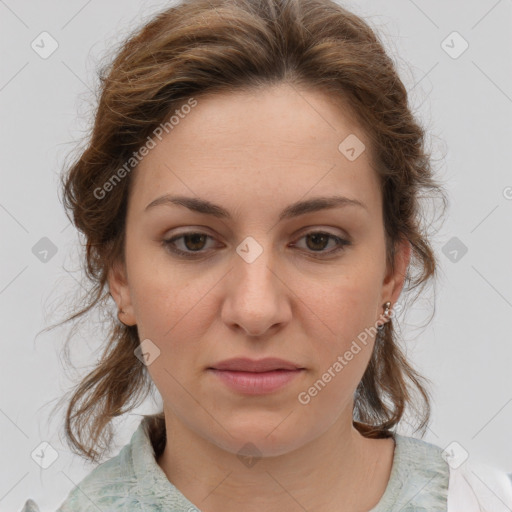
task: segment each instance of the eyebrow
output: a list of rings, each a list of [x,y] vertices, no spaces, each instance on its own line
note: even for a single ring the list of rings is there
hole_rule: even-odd
[[[337,207],[354,206],[359,207],[368,211],[367,206],[359,200],[353,199],[343,196],[327,196],[323,197],[318,197],[293,203],[286,207],[279,215],[279,221],[296,217],[301,215],[326,209],[332,209]],[[160,205],[178,205],[183,206],[193,211],[203,214],[211,215],[218,218],[230,220],[232,217],[228,210],[207,200],[199,198],[166,194],[153,200],[145,207],[145,211]]]

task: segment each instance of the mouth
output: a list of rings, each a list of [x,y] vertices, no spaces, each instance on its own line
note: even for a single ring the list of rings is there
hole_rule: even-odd
[[[267,358],[258,360],[254,360],[247,358],[233,358],[215,364],[207,369],[212,369],[222,371],[247,372],[258,373],[269,372],[281,370],[286,370],[291,371],[300,370],[305,368],[295,363],[278,358]]]
[[[291,362],[275,358],[269,358],[257,361],[244,358],[236,358],[219,363],[207,369],[211,374],[215,376],[225,385],[230,389],[238,393],[249,395],[259,395],[274,392],[284,387],[291,382],[301,374],[305,372],[305,368]]]

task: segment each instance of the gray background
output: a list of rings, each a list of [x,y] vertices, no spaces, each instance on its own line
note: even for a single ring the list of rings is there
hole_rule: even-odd
[[[397,62],[403,80],[411,93],[411,104],[429,131],[438,175],[447,185],[451,205],[445,222],[434,241],[441,265],[441,277],[436,288],[435,317],[427,328],[415,327],[428,319],[434,304],[429,291],[405,319],[407,353],[419,370],[433,382],[433,419],[425,439],[444,448],[455,441],[469,454],[470,460],[481,461],[512,473],[512,389],[510,321],[512,314],[512,143],[512,1],[368,0],[342,3],[364,17],[376,28]],[[89,124],[95,103],[92,91],[96,82],[96,68],[107,50],[169,1],[56,1],[0,0],[0,33],[2,53],[0,64],[1,159],[0,220],[2,237],[0,285],[2,352],[0,379],[0,511],[20,510],[26,499],[32,496],[43,510],[55,510],[75,484],[93,468],[71,453],[60,434],[62,417],[49,415],[55,401],[69,388],[73,374],[65,374],[61,353],[66,328],[35,335],[50,322],[60,320],[73,292],[80,289],[79,245],[76,233],[65,216],[57,194],[58,176],[66,157]],[[81,332],[73,346],[73,361],[83,374],[94,362],[104,332],[92,321],[88,332]],[[113,455],[128,441],[141,418],[136,413],[120,420]],[[43,470],[30,455],[43,442],[49,442],[59,456],[51,466]],[[30,46],[44,30],[58,42],[58,49],[45,60]],[[469,43],[469,48],[456,59],[445,51],[447,43],[455,53],[463,41],[449,36],[455,30]],[[159,405],[151,400],[134,413],[154,411]],[[49,241],[39,241],[46,236],[58,252],[40,253]]]

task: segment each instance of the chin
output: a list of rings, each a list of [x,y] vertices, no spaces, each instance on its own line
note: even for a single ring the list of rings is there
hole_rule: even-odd
[[[283,455],[296,449],[308,442],[300,433],[290,429],[280,428],[275,429],[279,422],[271,424],[253,421],[244,428],[238,424],[237,428],[230,425],[223,424],[227,431],[222,430],[221,437],[213,437],[210,429],[207,436],[209,440],[224,450],[229,452],[238,456],[258,456],[273,457]]]

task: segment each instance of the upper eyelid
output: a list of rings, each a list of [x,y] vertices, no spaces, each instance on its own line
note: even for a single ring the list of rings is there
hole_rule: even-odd
[[[294,231],[294,237],[311,232],[326,232],[337,236],[349,238],[347,231],[340,227],[318,224],[311,224],[298,229]],[[216,238],[216,235],[211,233],[216,230],[211,230],[208,226],[200,225],[185,226],[181,226],[175,227],[172,231],[183,229],[185,231],[178,231],[178,233],[173,233],[171,237],[189,234],[204,234]],[[331,233],[333,230],[338,232],[340,234]],[[167,238],[171,238],[170,234]],[[245,234],[244,236],[241,238],[245,238]]]
[[[309,226],[299,230],[294,236],[294,238],[301,238],[306,235],[312,233],[324,233],[329,235],[333,237],[343,238],[349,241],[350,239],[349,235],[345,233],[335,233],[330,231],[335,228],[329,228],[313,227]],[[173,240],[178,239],[186,235],[205,235],[213,239],[216,239],[216,237],[206,230],[206,231],[201,227],[196,230],[190,229],[167,236],[164,237],[165,240]]]
[[[343,234],[338,234],[331,233],[328,229],[316,228],[312,228],[311,227],[300,231],[294,238],[293,246],[295,246],[296,242],[308,235],[320,233],[327,234],[331,239],[337,241],[337,247],[341,248],[352,244],[351,238]],[[165,243],[171,244],[187,235],[205,235],[209,238],[215,241],[217,238],[206,232],[198,230],[188,230],[169,237],[165,237],[163,241]],[[186,253],[191,255],[207,253],[209,251],[204,249],[197,251],[193,251],[178,249],[176,247],[176,251]],[[332,252],[334,251],[318,251],[319,254]]]

